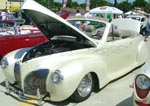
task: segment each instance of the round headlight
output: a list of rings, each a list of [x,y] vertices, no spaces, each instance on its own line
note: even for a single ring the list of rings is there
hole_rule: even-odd
[[[143,89],[148,89],[150,86],[150,79],[145,75],[141,75],[143,74],[137,76],[135,81],[138,88],[142,89],[145,90]]]
[[[6,68],[6,67],[8,64],[7,58],[2,58],[1,62],[1,66],[3,69]]]
[[[57,70],[53,73],[52,74],[52,82],[56,84],[57,84],[61,83],[64,78],[62,74],[61,75],[61,71]]]

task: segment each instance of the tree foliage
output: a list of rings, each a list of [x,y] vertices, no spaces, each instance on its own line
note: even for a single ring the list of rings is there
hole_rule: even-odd
[[[141,7],[142,8],[146,6],[147,2],[144,0],[136,0],[133,2],[133,6],[136,7]]]
[[[115,6],[125,12],[129,11],[134,9],[134,7],[138,7],[143,8],[146,12],[150,12],[150,0],[134,0],[134,2],[133,3],[129,2],[129,0],[124,1],[122,2],[118,2],[118,0],[114,0],[114,4],[110,2],[108,1],[110,0],[91,0],[90,7],[91,9],[99,6]],[[51,9],[54,8],[61,8],[62,6],[63,5],[59,2],[53,2],[56,0],[34,0],[45,6]],[[73,2],[73,0],[67,0],[67,7],[73,8],[77,8],[80,7],[84,9],[85,9],[86,5],[85,3],[81,4],[78,4],[78,2]]]
[[[75,8],[79,7],[79,4],[76,2],[72,2],[72,7]]]
[[[94,8],[100,6],[104,6],[108,5],[108,4],[107,0],[91,0],[91,8]]]
[[[150,12],[150,7],[149,9],[150,4],[150,0],[148,0],[148,2],[144,0],[135,0],[132,5],[134,6],[132,7],[139,7],[143,9],[144,9],[145,12]]]
[[[119,9],[124,11],[125,12],[132,10],[132,4],[127,1],[125,1],[120,3],[116,6],[119,8]]]
[[[72,5],[72,0],[67,0],[67,7],[70,7],[71,9]]]

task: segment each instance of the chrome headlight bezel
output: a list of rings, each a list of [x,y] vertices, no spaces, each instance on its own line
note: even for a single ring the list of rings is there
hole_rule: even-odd
[[[141,74],[137,76],[135,80],[136,86],[141,89],[144,90],[149,89],[150,87],[150,78],[143,74]]]
[[[9,63],[8,62],[7,58],[5,56],[3,59],[2,57],[0,64],[3,69],[5,69]]]
[[[60,70],[57,70],[53,72],[51,78],[52,82],[56,84],[57,84],[61,83],[64,79],[64,77],[61,72]]]

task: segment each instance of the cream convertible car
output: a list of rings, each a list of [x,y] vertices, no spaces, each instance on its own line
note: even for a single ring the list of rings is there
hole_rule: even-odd
[[[146,64],[145,64],[140,68],[138,73],[135,78],[134,82],[134,86],[133,99],[133,106],[150,106],[150,61],[147,61]]]
[[[9,94],[12,91],[16,92],[19,96],[27,97],[31,95],[37,95],[40,104],[42,100],[58,101],[62,101],[70,97],[75,101],[80,102],[88,98],[93,90],[102,88],[111,81],[126,74],[133,69],[138,66],[144,63],[148,55],[147,42],[145,42],[143,36],[139,35],[140,25],[139,21],[133,20],[124,19],[120,20],[115,20],[111,23],[106,22],[94,19],[78,18],[80,17],[67,19],[66,21],[51,11],[32,0],[27,0],[24,4],[22,8],[25,12],[44,34],[49,40],[48,42],[38,45],[32,48],[27,48],[16,50],[4,56],[1,62],[1,70],[3,71],[6,78],[6,88]],[[83,23],[85,27],[82,31],[75,27],[78,23]],[[134,26],[134,29],[130,28]]]

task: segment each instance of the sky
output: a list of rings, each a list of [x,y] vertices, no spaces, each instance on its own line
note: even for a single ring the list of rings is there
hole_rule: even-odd
[[[85,3],[85,0],[74,0],[72,1],[77,1],[79,3]],[[62,2],[62,0],[53,0],[57,2]],[[108,0],[108,1],[113,3],[115,1],[113,0]],[[126,0],[117,0],[117,2],[121,2]],[[135,0],[129,0],[129,2],[133,2]]]

